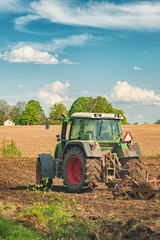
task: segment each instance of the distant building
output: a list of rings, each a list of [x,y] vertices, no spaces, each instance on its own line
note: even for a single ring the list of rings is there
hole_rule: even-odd
[[[4,126],[14,126],[15,125],[11,120],[7,120],[4,122]]]

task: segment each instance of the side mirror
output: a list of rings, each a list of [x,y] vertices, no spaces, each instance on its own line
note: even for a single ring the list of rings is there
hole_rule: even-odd
[[[57,141],[61,140],[60,139],[60,136],[58,135],[56,135]]]

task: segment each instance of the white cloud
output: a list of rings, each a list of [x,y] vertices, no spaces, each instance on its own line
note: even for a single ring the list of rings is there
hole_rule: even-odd
[[[75,25],[95,27],[104,28],[109,28],[132,29],[136,30],[147,29],[160,29],[160,1],[132,1],[125,3],[113,3],[113,2],[93,0],[89,1],[83,1],[83,4],[81,1],[61,0],[42,0],[38,1],[34,0],[29,1],[21,0],[0,0],[0,12],[10,12],[23,13],[25,14],[17,18],[15,22],[18,28],[19,29],[24,30],[23,25],[25,25],[32,21],[39,19],[46,19],[53,23],[59,23],[67,25]]]
[[[61,81],[57,81],[52,83],[44,85],[43,88],[39,89],[38,94],[39,99],[46,105],[50,105],[55,103],[57,102],[61,102],[67,105],[73,102],[73,99],[67,96],[68,95],[67,93],[70,86],[69,80],[64,83],[60,82]]]
[[[23,84],[20,84],[16,87],[21,88],[25,88],[27,87]]]
[[[63,59],[61,62],[64,64],[73,64],[73,62],[67,59]]]
[[[53,39],[47,43],[42,43],[44,44],[37,42],[20,42],[16,44],[17,45],[12,44],[12,49],[19,48],[26,46],[26,45],[34,48],[38,50],[52,52],[56,52],[55,57],[59,58],[58,57],[60,56],[56,53],[58,52],[62,52],[62,50],[69,46],[83,46],[88,40],[93,39],[93,35],[85,33],[86,34],[75,35],[71,35],[61,39]]]
[[[126,81],[124,82],[122,82],[118,81],[116,85],[114,87],[113,91],[110,93],[109,98],[112,102],[130,102],[134,103],[135,102],[141,104],[148,105],[146,104],[155,105],[160,105],[160,95],[155,93],[153,90],[142,89],[140,88],[129,85]]]
[[[141,71],[142,69],[140,67],[136,66],[133,67],[134,70]]]
[[[18,63],[23,62],[27,63],[32,62],[39,64],[58,64],[59,62],[55,57],[47,52],[40,51],[33,48],[34,47],[28,46],[26,44],[26,46],[14,49],[9,52],[5,52],[4,54],[0,54],[0,58],[9,62],[13,62]]]
[[[20,1],[21,0],[0,0],[0,12],[19,12],[24,11],[24,9]]]
[[[31,14],[30,14],[26,16],[22,16],[16,19],[15,22],[17,30],[28,32],[31,32],[27,30],[24,28],[29,22],[35,21],[33,20],[38,20],[39,18],[39,16]]]
[[[5,53],[0,53],[0,59],[10,62],[19,63],[27,63],[46,64],[57,64],[61,63],[66,64],[72,64],[74,63],[67,59],[64,59],[60,61],[56,58],[57,54],[56,56],[45,51],[43,51],[36,49],[33,47],[26,45],[25,46],[19,47],[14,47],[11,51],[3,52]]]
[[[160,29],[160,3],[157,1],[138,1],[131,3],[125,3],[119,4],[111,3],[103,1],[102,2],[96,1],[91,1],[81,4],[75,1],[65,0],[43,0],[39,1],[34,1],[30,4],[35,15],[37,15],[41,18],[50,20],[51,22],[72,25],[78,25],[95,27],[106,28],[111,28],[134,29]]]
[[[9,50],[5,52],[0,52],[0,59],[10,62],[20,63],[21,62],[29,63],[30,62],[38,64],[61,64],[59,63],[66,64],[77,64],[68,59],[59,59],[58,60],[59,56],[57,53],[62,53],[63,49],[69,46],[83,46],[86,42],[88,40],[93,38],[93,36],[89,34],[83,34],[81,35],[72,35],[62,39],[54,39],[47,43],[29,42],[19,42],[19,43],[8,46]]]
[[[70,46],[83,46],[86,42],[88,40],[93,39],[93,35],[85,33],[86,34],[76,35],[72,35],[62,39],[54,39],[48,44],[43,45],[46,46],[44,47],[50,50],[51,49],[55,51],[62,50],[67,47]]]

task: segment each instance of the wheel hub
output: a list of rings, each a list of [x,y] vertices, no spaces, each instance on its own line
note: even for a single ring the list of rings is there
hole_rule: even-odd
[[[68,180],[69,180],[71,184],[75,185],[79,183],[81,181],[82,175],[82,164],[80,160],[77,156],[72,156],[69,160],[67,166],[67,174]]]

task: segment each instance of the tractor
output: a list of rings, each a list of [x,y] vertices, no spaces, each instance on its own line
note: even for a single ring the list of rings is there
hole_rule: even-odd
[[[136,181],[142,181],[145,179],[140,158],[141,152],[137,143],[133,142],[131,134],[127,133],[123,139],[123,135],[120,121],[124,117],[119,114],[97,113],[78,112],[73,114],[69,119],[63,113],[61,119],[62,123],[61,136],[57,135],[57,143],[53,158],[51,154],[39,154],[36,167],[36,174],[37,184],[43,184],[43,180],[47,178],[47,186],[52,187],[52,180],[56,177],[64,179],[64,184],[68,192],[78,193],[87,190],[92,190],[97,186],[99,182],[103,182],[108,186],[112,184],[112,180],[117,178],[120,179],[127,175]],[[68,131],[66,127],[70,128]]]

